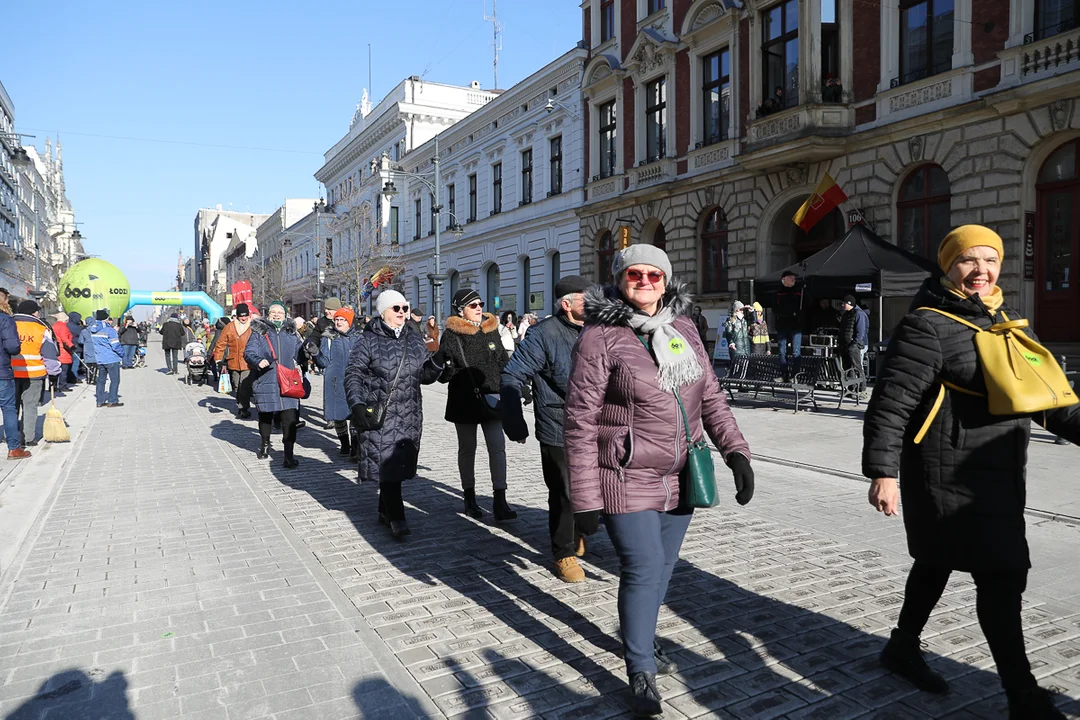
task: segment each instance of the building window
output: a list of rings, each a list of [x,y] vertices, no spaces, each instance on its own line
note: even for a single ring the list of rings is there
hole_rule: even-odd
[[[491,313],[495,313],[499,308],[500,303],[499,299],[500,293],[500,270],[497,264],[493,263],[487,267],[486,275],[487,295],[485,300],[486,306],[485,310]]]
[[[376,244],[380,244],[382,239],[382,229],[383,225],[382,220],[383,219],[382,212],[382,205],[381,201],[375,203],[375,240]]]
[[[396,162],[400,160],[400,153],[401,143],[397,141],[393,146],[392,152],[391,159]]]
[[[557,251],[551,255],[550,264],[550,284],[552,296],[554,295],[555,287],[558,282],[561,278],[561,254]],[[552,305],[553,311],[558,310],[560,298],[553,297]]]
[[[420,199],[415,200],[414,235],[414,239],[419,239],[422,232],[422,200]]]
[[[549,147],[550,165],[550,182],[551,186],[549,195],[556,195],[562,192],[562,137],[551,138]]]
[[[769,9],[764,15],[762,57],[763,92],[764,101],[758,115],[765,115],[798,105],[799,72],[798,0],[788,0]]]
[[[651,15],[658,12],[666,7],[666,0],[647,0],[647,14]]]
[[[533,194],[533,176],[532,149],[521,152],[521,196],[520,205],[531,203]]]
[[[1034,17],[1035,35],[1034,40],[1040,40],[1076,28],[1080,22],[1080,0],[1035,0],[1035,13]]]
[[[458,222],[456,214],[456,189],[455,184],[449,184],[447,188],[448,200],[447,230],[451,229]]]
[[[716,208],[709,213],[703,227],[701,244],[703,254],[701,280],[701,292],[706,293],[726,292],[728,288],[728,228],[726,216],[721,208]]]
[[[653,233],[652,245],[662,250],[666,250],[666,231],[664,226],[661,222],[655,229]]]
[[[944,170],[935,164],[917,168],[903,183],[898,202],[899,226],[899,246],[908,251],[929,259],[935,258],[939,244],[951,228],[951,196],[949,179]]]
[[[469,212],[467,221],[472,222],[476,220],[477,216],[477,174],[472,174],[468,176],[469,190]]]
[[[702,58],[703,70],[702,102],[703,106],[703,127],[702,144],[707,145],[729,139],[730,99],[730,53],[726,48]]]
[[[610,230],[605,230],[603,234],[601,235],[597,244],[598,279],[601,284],[607,285],[613,283],[613,278],[611,268],[615,253],[615,245],[613,235]]]
[[[430,223],[428,231],[429,236],[435,232],[439,219],[439,214],[434,194],[429,194],[430,219]]]
[[[520,269],[521,273],[520,284],[520,290],[518,306],[524,313],[533,310],[531,306],[531,289],[530,285],[531,273],[531,261],[529,257],[524,257],[521,262]]]
[[[838,103],[843,101],[843,94],[840,82],[840,43],[839,20],[837,13],[838,0],[821,0],[821,45],[822,101],[826,103]]]
[[[666,143],[666,81],[663,77],[646,85],[646,162],[653,162],[665,157]]]
[[[617,161],[617,140],[615,102],[613,101],[599,106],[599,146],[600,166],[599,178],[609,178],[615,172]]]
[[[399,234],[399,208],[396,206],[390,206],[390,238],[391,244],[395,245],[399,243],[400,239]]]
[[[600,38],[601,42],[607,41],[615,36],[615,11],[614,0],[601,0],[600,5]]]
[[[900,0],[900,84],[912,82],[949,70],[952,66],[954,0]]]
[[[493,194],[491,214],[501,213],[502,207],[502,164],[498,163],[492,166],[492,194]]]

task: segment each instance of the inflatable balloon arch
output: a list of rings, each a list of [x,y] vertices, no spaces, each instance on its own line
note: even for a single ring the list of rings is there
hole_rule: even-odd
[[[92,318],[98,310],[107,309],[111,317],[118,318],[133,307],[142,305],[163,306],[184,306],[197,307],[203,310],[212,324],[224,315],[224,309],[204,292],[172,291],[157,292],[153,291],[131,290],[125,275],[114,265],[98,258],[91,258],[75,264],[62,277],[57,290],[59,301],[66,313],[78,312],[85,318]]]

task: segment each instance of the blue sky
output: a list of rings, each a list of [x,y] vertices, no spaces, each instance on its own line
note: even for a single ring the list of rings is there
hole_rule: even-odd
[[[16,107],[16,130],[37,135],[36,144],[43,150],[45,134],[61,133],[67,189],[89,251],[121,267],[135,289],[160,290],[174,283],[177,253],[192,254],[194,217],[198,208],[220,204],[241,211],[270,212],[286,197],[315,197],[320,190],[312,174],[321,166],[322,154],[343,136],[368,79],[368,42],[372,47],[373,104],[405,76],[416,74],[438,82],[465,84],[476,78],[486,88],[492,86],[492,24],[484,21],[484,0],[404,0],[388,3],[360,0],[319,3],[242,0],[156,2],[4,0],[8,23],[0,77]],[[498,84],[507,88],[573,47],[581,35],[578,0],[500,0],[497,11],[504,30]]]

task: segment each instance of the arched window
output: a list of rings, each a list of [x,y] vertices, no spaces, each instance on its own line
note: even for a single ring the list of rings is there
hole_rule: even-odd
[[[487,294],[485,300],[486,311],[494,313],[499,310],[499,294],[500,272],[498,265],[493,263],[487,267],[486,276],[486,290]]]
[[[531,276],[531,262],[528,256],[522,258],[520,269],[521,274],[519,299],[517,303],[518,314],[522,314],[531,310],[531,286],[530,282]]]
[[[1080,141],[1072,140],[1057,148],[1042,165],[1037,178],[1037,220],[1035,253],[1031,260],[1035,266],[1036,314],[1036,329],[1041,339],[1063,342],[1080,342],[1080,313],[1075,312],[1080,303],[1080,224]]]
[[[934,258],[941,241],[950,230],[951,220],[951,198],[949,178],[943,169],[936,165],[927,165],[917,169],[909,175],[902,185],[897,205],[899,221],[898,246],[926,258]]]
[[[448,316],[452,311],[452,300],[460,288],[460,275],[456,270],[450,272],[448,281],[449,291],[445,285],[442,289],[441,300],[444,313]]]
[[[421,283],[419,277],[414,277],[413,288],[413,307],[419,307],[421,303]]]
[[[557,251],[550,256],[549,264],[550,298],[550,310],[553,314],[558,308],[559,297],[555,297],[555,287],[561,277],[561,254]]]
[[[597,242],[597,253],[598,269],[597,273],[598,281],[602,284],[609,284],[613,281],[611,270],[611,265],[613,261],[615,252],[615,246],[613,236],[610,230],[605,230]]]
[[[666,251],[666,231],[664,226],[661,222],[655,229],[654,231],[652,244],[659,249]]]
[[[701,293],[727,292],[728,288],[728,227],[725,212],[720,208],[716,208],[708,214],[702,229],[701,247],[703,253],[701,279]]]

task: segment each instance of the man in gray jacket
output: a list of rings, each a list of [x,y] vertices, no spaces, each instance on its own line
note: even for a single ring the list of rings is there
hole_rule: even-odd
[[[569,493],[569,478],[563,443],[564,402],[571,361],[571,352],[584,322],[584,292],[590,284],[585,278],[576,275],[563,278],[556,283],[555,290],[558,306],[556,314],[533,327],[503,370],[501,381],[501,402],[504,431],[510,440],[524,443],[529,434],[522,412],[522,393],[530,383],[533,387],[536,438],[540,441],[543,476],[549,491],[549,528],[557,577],[566,582],[583,582],[585,575],[577,560],[584,552],[584,541],[576,526]]]

